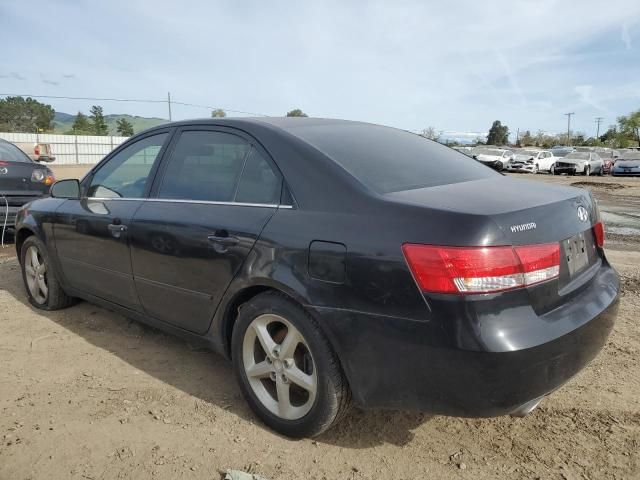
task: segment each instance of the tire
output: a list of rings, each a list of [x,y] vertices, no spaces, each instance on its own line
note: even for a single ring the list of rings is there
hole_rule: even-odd
[[[555,164],[553,164],[550,166],[550,170],[549,170],[551,175],[558,175],[558,174],[555,169]]]
[[[254,413],[268,426],[277,432],[286,436],[296,438],[316,436],[335,425],[349,409],[351,402],[351,393],[337,357],[331,348],[327,339],[314,320],[302,307],[278,292],[267,292],[258,295],[242,306],[233,329],[231,348],[234,371],[242,392]],[[297,334],[297,341],[287,348],[290,333]],[[287,400],[282,402],[281,392],[286,395]],[[267,353],[266,343],[271,352]]]
[[[591,172],[591,168],[590,165],[586,165],[584,169],[583,175],[586,176],[590,176]]]
[[[20,260],[23,280],[25,285],[30,303],[35,307],[44,310],[56,310],[68,307],[75,303],[75,299],[67,295],[60,284],[54,267],[50,260],[44,243],[35,236],[30,236],[24,242],[21,248]]]
[[[534,166],[533,173],[536,174],[540,173],[539,166],[540,165],[536,164]]]

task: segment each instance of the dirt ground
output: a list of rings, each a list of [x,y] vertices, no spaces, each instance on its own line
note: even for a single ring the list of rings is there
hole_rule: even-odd
[[[257,421],[243,400],[228,363],[220,357],[88,303],[81,303],[65,311],[46,313],[29,307],[12,244],[0,251],[0,479],[57,479],[174,478],[218,479],[222,470],[233,468],[258,473],[270,479],[339,479],[494,478],[621,479],[640,478],[640,225],[640,179],[532,176],[534,180],[564,183],[588,182],[609,221],[608,257],[621,274],[624,288],[618,321],[605,349],[588,367],[557,392],[546,398],[538,409],[525,418],[466,419],[431,416],[413,412],[354,410],[342,424],[315,440],[292,441],[274,434]],[[76,175],[68,170],[57,172],[59,178]]]

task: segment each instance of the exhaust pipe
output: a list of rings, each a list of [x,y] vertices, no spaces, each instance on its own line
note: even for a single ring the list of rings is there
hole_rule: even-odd
[[[542,396],[537,398],[529,401],[519,407],[509,415],[513,417],[524,417],[530,413],[539,405],[543,398]]]

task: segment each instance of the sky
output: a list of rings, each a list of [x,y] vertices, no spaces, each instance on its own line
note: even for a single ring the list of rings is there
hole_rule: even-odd
[[[494,120],[500,120],[513,131],[566,132],[567,112],[574,112],[571,130],[595,135],[595,117],[603,117],[602,129],[615,122],[616,117],[640,108],[640,0],[581,1],[527,0],[481,2],[449,0],[445,2],[399,1],[248,1],[130,0],[126,1],[2,0],[0,8],[0,94],[16,94],[158,100],[152,103],[41,99],[63,113],[87,112],[93,103],[102,105],[106,114],[119,113],[167,118],[167,91],[175,101],[237,111],[277,116],[298,107],[311,116],[361,120],[415,131],[431,126],[449,136],[485,134]],[[210,116],[208,108],[172,105],[173,120]]]

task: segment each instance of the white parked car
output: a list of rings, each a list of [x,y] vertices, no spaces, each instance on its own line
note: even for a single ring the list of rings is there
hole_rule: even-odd
[[[604,170],[604,163],[601,157],[596,152],[583,152],[575,151],[556,161],[554,168],[554,174],[568,173],[571,174],[598,175],[602,175]]]
[[[502,171],[506,167],[513,157],[513,152],[505,149],[485,147],[477,147],[473,152],[473,158],[490,167],[498,171]]]
[[[525,149],[516,151],[514,156],[507,166],[507,170],[511,171],[528,173],[551,172],[555,163],[558,158],[554,156],[552,152],[547,150],[541,150]]]

